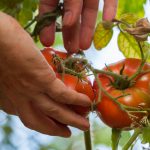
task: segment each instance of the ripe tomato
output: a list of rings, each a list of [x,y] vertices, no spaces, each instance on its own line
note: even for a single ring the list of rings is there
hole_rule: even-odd
[[[63,74],[65,75],[60,74],[56,74],[57,77],[62,80],[63,79],[64,84],[69,88],[70,88],[77,91],[77,92],[85,94],[92,100],[90,101],[94,101],[95,95],[93,91],[91,83],[88,79],[86,80],[82,80],[82,81],[75,76],[68,74]],[[90,108],[79,106],[72,105],[71,108],[72,109],[76,112],[84,116],[85,116],[89,113],[90,109]]]
[[[146,72],[148,73],[139,74],[135,79],[135,83],[131,86],[124,89],[118,89],[113,86],[112,83],[115,79],[105,74],[99,74],[99,80],[100,80],[103,87],[109,94],[115,98],[120,96],[124,94],[129,94],[129,95],[118,98],[117,100],[121,103],[127,106],[131,106],[137,108],[150,108],[150,73]],[[103,121],[105,123],[109,126],[113,128],[126,129],[132,129],[132,128],[140,126],[141,120],[146,114],[144,114],[140,112],[133,113],[130,112],[134,117],[129,116],[126,111],[122,110],[114,101],[103,93],[102,94],[102,98],[100,102],[97,106],[97,113],[98,111],[100,117]],[[127,76],[128,77],[132,76],[135,73],[139,66],[141,62],[142,61],[138,59],[128,58],[123,60],[116,63],[110,65],[106,68],[103,69],[108,70],[108,68],[112,71],[118,74],[124,65],[124,68],[122,74]],[[93,87],[96,91],[96,94],[98,98],[98,85],[96,81],[94,81],[94,83]],[[150,64],[145,64],[143,70],[145,71],[150,69]],[[150,118],[150,112],[148,115]]]
[[[55,55],[59,56],[60,58],[65,59],[67,58],[67,54],[68,53],[59,51],[52,49],[54,48],[48,47],[45,48],[41,51],[43,55],[49,64],[50,64],[54,71],[58,70],[57,69],[56,64],[57,66],[57,62],[55,62],[53,58],[54,58]]]

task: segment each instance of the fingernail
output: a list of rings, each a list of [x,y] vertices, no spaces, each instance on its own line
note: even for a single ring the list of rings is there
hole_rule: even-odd
[[[63,26],[67,26],[71,25],[72,19],[72,12],[71,11],[67,11],[64,16],[63,21]]]

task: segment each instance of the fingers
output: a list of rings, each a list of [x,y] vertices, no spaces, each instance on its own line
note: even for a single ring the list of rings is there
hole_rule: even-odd
[[[79,93],[74,90],[70,90],[72,89],[66,87],[62,81],[56,78],[53,82],[52,81],[48,91],[47,92],[47,93],[49,96],[50,97],[56,101],[59,102],[66,104],[70,104],[84,106],[90,106],[91,104],[91,102],[88,96]]]
[[[94,29],[98,10],[98,6],[99,0],[94,0],[96,1],[90,0],[84,0],[84,4],[82,0],[64,0],[64,6],[63,27],[63,35],[65,48],[70,52],[72,53],[77,52],[79,48],[84,50],[89,48],[91,44],[93,36]],[[45,46],[49,46],[53,44],[55,37],[55,22],[53,22],[50,27],[46,27],[41,31],[40,35],[40,39],[43,45]],[[104,20],[109,20],[111,21],[115,16],[117,8],[117,0],[105,0],[104,6],[103,17]],[[40,15],[41,15],[46,12],[51,11],[55,9],[59,1],[60,0],[41,0],[40,3]],[[82,11],[81,26],[81,30],[80,27],[79,21],[80,19],[80,15]],[[79,33],[79,29],[80,31],[80,36]]]
[[[104,3],[103,18],[103,20],[111,21],[114,17],[115,18],[116,13],[117,9],[117,1],[119,0],[105,0]]]
[[[71,26],[77,23],[80,17],[81,12],[82,10],[83,0],[64,0],[64,11],[65,11],[63,19],[63,26]]]
[[[66,49],[67,49],[69,53],[77,53],[79,49],[79,37],[80,25],[79,20],[76,24],[75,22],[75,25],[71,26],[73,27],[68,28],[64,26],[63,29],[63,35],[64,45]]]
[[[99,0],[84,0],[82,15],[82,19],[81,20],[82,22],[81,26],[80,41],[80,49],[84,49],[84,50],[90,47],[92,40],[95,26],[97,14],[98,10]]]
[[[82,10],[83,0],[64,0],[64,8],[65,12],[63,18],[63,33],[64,45],[68,52],[73,53],[77,53],[79,49],[79,37],[80,25],[79,21],[81,12]]]
[[[49,47],[47,46],[51,46],[54,42],[55,36],[55,22],[51,22],[53,23],[49,26],[44,28],[40,33],[40,40],[43,45]],[[52,11],[57,7],[59,0],[40,0],[39,10],[39,14],[40,16],[45,13],[48,12]]]
[[[59,123],[57,123],[51,119],[47,117],[38,110],[35,106],[30,103],[25,103],[27,102],[23,103],[21,107],[18,107],[18,114],[20,118],[26,127],[30,128],[31,129],[35,130],[44,134],[46,134],[56,136],[68,137],[72,134],[71,133],[68,127]]]
[[[44,113],[48,116],[59,122],[63,124],[69,125],[80,129],[83,130],[87,130],[89,128],[89,124],[87,120],[79,115],[78,115],[70,109],[65,105],[58,103],[52,100],[48,97],[41,94],[41,95],[38,96],[38,99],[36,99],[36,104],[42,111]]]

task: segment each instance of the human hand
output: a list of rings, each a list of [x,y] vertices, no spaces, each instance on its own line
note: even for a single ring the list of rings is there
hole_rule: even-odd
[[[80,49],[84,50],[90,47],[92,40],[98,10],[99,0],[64,0],[64,7],[63,26],[63,31],[62,29],[63,35],[64,45],[68,52],[72,53],[76,52]],[[55,22],[51,22],[53,23],[48,27],[45,27],[40,33],[40,39],[43,45],[48,46],[52,45],[54,41],[55,37]],[[117,0],[104,0],[104,4],[103,19],[106,20],[111,20],[115,17],[117,6]],[[59,2],[59,0],[40,0],[39,14],[40,16],[44,13],[51,11],[53,11],[57,6]]]
[[[68,125],[76,127],[83,130],[88,130],[89,124],[87,120],[70,109],[68,108],[69,104],[85,106],[89,106],[90,102],[89,98],[85,95],[78,93],[75,91],[67,88],[60,80],[55,77],[55,74],[44,58],[41,53],[35,45],[33,41],[29,35],[25,32],[15,20],[6,14],[0,13],[0,49],[0,73],[1,71],[0,80],[0,105],[6,112],[17,115],[19,116],[24,125],[31,129],[38,131],[45,134],[61,136],[67,137],[71,135]]]

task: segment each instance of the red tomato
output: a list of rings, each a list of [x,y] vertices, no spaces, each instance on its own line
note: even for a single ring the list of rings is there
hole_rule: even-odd
[[[53,59],[55,55],[59,56],[60,58],[65,59],[67,58],[67,54],[68,53],[59,51],[52,49],[54,48],[48,47],[45,48],[41,51],[47,61],[52,67],[54,70],[54,71],[58,70],[56,68],[56,61],[55,63]]]
[[[77,92],[85,94],[92,100],[90,101],[94,101],[95,96],[93,91],[92,86],[89,80],[87,79],[86,81],[82,80],[82,81],[75,76],[68,74],[64,74],[62,78],[62,74],[56,74],[57,77],[62,80],[63,79],[64,84],[69,88],[70,88],[77,91]],[[84,116],[85,116],[89,113],[90,109],[90,108],[79,106],[78,107],[78,103],[76,106],[74,105],[71,106],[71,110],[72,109],[76,112]]]
[[[137,108],[150,108],[150,73],[144,73],[138,75],[135,80],[135,83],[131,86],[121,90],[122,89],[117,89],[111,84],[111,80],[114,81],[114,78],[111,77],[107,75],[101,74],[99,74],[99,80],[100,80],[103,87],[111,96],[115,97],[115,98],[124,94],[129,94],[129,95],[118,98],[118,101],[123,104],[127,106],[131,106]],[[126,129],[132,129],[132,128],[140,126],[140,122],[142,118],[146,115],[139,112],[137,113],[130,113],[136,117],[129,117],[129,116],[126,111],[122,110],[114,101],[103,93],[102,92],[102,97],[101,101],[97,106],[97,113],[98,111],[100,117],[103,121],[105,123],[109,126],[113,128]],[[138,59],[128,58],[113,64],[109,65],[108,68],[112,71],[118,74],[119,74],[121,69],[124,65],[123,75],[125,75],[128,77],[132,76],[135,73],[139,66],[141,62],[142,61]],[[97,92],[97,96],[98,94],[98,86],[95,80],[94,83],[93,87]],[[149,70],[150,68],[150,64],[145,64],[143,70]],[[107,67],[103,69],[107,70]],[[148,114],[149,116],[150,118],[150,114]]]

